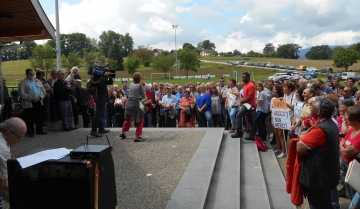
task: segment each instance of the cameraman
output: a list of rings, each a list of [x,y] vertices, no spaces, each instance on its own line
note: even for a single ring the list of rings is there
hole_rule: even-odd
[[[104,125],[102,121],[102,118],[104,115],[105,106],[108,99],[107,85],[111,85],[113,84],[113,80],[110,76],[109,78],[110,72],[108,71],[103,74],[104,75],[100,78],[100,82],[97,85],[97,96],[98,97],[94,98],[95,102],[95,114],[92,121],[92,127],[91,131],[90,136],[100,137],[105,133],[109,133],[110,131],[104,129]],[[99,132],[97,132],[97,128],[99,128]]]

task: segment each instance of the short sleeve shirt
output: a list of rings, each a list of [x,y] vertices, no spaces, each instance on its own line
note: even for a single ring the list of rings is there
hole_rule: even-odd
[[[268,108],[269,108],[267,100],[267,92],[263,91],[259,92],[261,93],[258,93],[257,97],[259,98],[257,99],[262,101],[262,104],[257,106],[257,111],[262,111],[264,113],[268,113]]]
[[[244,88],[243,99],[245,99],[250,95],[252,94],[253,95],[251,100],[248,102],[251,106],[256,107],[256,101],[255,86],[250,80],[248,83],[244,84]]]
[[[350,146],[353,146],[359,150],[360,150],[360,134],[358,134],[353,138],[351,140],[351,134],[353,133],[354,129],[355,128],[350,128],[347,133],[345,137],[344,138],[345,141],[344,148],[346,148]],[[341,156],[344,162],[349,163],[356,158],[357,154],[354,154],[354,155],[350,157],[346,157],[342,155]]]
[[[320,128],[318,127],[314,127],[310,129],[306,134],[300,141],[303,144],[310,150],[312,150],[318,147],[324,146],[326,142],[326,135],[324,131]]]
[[[6,179],[8,178],[7,167],[7,160],[11,158],[10,148],[7,143],[2,134],[1,132],[0,135],[0,179]]]

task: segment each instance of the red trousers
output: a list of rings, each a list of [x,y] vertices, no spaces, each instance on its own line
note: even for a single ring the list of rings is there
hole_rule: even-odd
[[[135,132],[136,137],[142,135],[142,131],[144,123],[144,118],[141,118],[139,122],[137,123],[136,130],[136,134]],[[132,120],[130,119],[126,120],[125,119],[122,127],[122,131],[125,132],[129,131],[131,124]]]

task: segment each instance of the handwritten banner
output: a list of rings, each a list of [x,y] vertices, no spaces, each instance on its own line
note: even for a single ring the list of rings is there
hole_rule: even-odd
[[[285,99],[281,99],[274,98],[272,101],[271,106],[272,104],[272,123],[275,128],[281,129],[290,130],[291,126],[291,123],[289,110],[286,105],[286,101]]]

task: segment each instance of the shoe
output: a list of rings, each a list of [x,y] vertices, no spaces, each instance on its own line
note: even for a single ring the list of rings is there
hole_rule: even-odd
[[[102,129],[104,130],[99,130],[99,134],[103,134],[111,132],[109,131],[111,130]]]
[[[91,131],[90,136],[97,137],[102,137],[102,134],[100,134],[96,132],[92,132]]]
[[[31,137],[34,137],[35,135],[36,134],[32,133],[27,136]]]
[[[122,139],[125,139],[126,137],[125,133],[122,133],[118,136]]]
[[[69,129],[74,130],[76,129],[74,127],[70,127],[69,125]]]
[[[274,154],[279,154],[279,150],[274,150]]]
[[[72,130],[70,128],[66,128],[64,129],[63,130],[63,131],[67,131],[67,132]]]
[[[235,129],[230,129],[228,133],[234,133],[235,131]]]
[[[137,138],[136,139],[135,137],[134,142],[141,142],[146,140],[140,137]]]
[[[43,131],[36,134],[38,135],[42,135],[49,134],[47,132]]]
[[[243,140],[254,141],[255,141],[254,137],[247,137]]]
[[[79,125],[75,125],[75,129],[78,129],[79,127]]]
[[[286,158],[286,154],[284,153],[282,153],[278,156],[276,156],[280,159]]]
[[[233,138],[240,138],[244,135],[243,134],[237,131],[235,133],[230,136]]]

